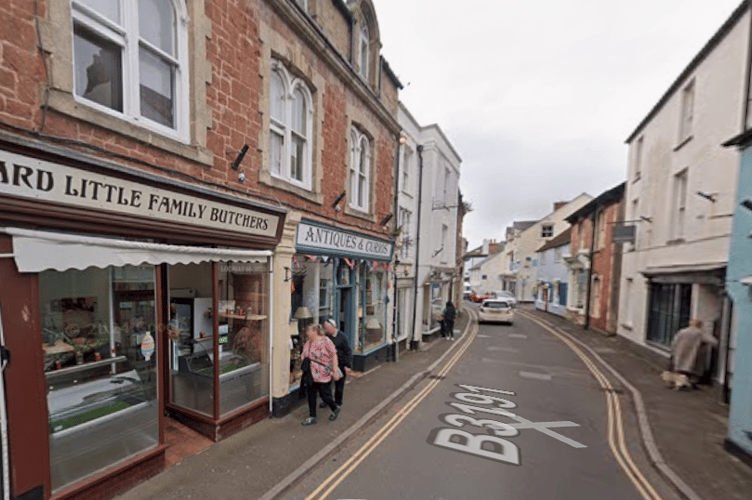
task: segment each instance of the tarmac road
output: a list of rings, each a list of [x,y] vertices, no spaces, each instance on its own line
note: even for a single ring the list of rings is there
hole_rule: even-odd
[[[436,375],[424,381],[342,448],[305,475],[304,479],[283,494],[285,499],[503,499],[674,499],[679,497],[652,468],[643,453],[632,412],[623,390],[577,348],[519,310],[513,326],[486,324],[470,328],[457,355],[448,357]]]

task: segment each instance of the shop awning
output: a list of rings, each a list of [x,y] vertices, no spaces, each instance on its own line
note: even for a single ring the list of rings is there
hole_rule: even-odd
[[[157,264],[186,264],[213,261],[264,262],[271,255],[271,251],[263,251],[185,246],[151,243],[38,231],[15,228],[4,228],[0,231],[13,236],[13,256],[20,272],[37,272],[48,270],[64,271],[70,269],[82,270],[92,266],[102,268],[112,265],[118,267],[126,265]]]

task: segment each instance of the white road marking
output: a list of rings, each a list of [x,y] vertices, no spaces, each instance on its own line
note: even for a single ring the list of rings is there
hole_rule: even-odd
[[[488,351],[497,351],[513,353],[520,353],[519,349],[504,347],[494,346],[492,346],[487,348]]]
[[[527,339],[528,337],[527,335],[521,334],[509,334],[508,337],[510,338]]]
[[[532,372],[521,371],[520,370],[519,375],[524,378],[528,378],[542,380],[551,380],[552,378],[553,377],[549,374],[536,373]]]

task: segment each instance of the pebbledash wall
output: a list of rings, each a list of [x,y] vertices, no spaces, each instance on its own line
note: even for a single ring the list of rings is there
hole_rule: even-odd
[[[38,193],[31,197],[10,191],[0,193],[0,222],[10,229],[0,240],[5,256],[1,261],[0,311],[11,360],[4,371],[7,393],[11,496],[26,498],[107,498],[164,468],[165,412],[218,440],[272,413],[273,401],[292,396],[290,340],[300,326],[293,317],[291,285],[284,272],[298,262],[298,224],[321,224],[385,246],[388,253],[358,257],[364,281],[381,272],[381,299],[387,297],[393,223],[381,222],[393,211],[394,168],[400,128],[396,121],[398,81],[378,52],[380,43],[374,7],[369,1],[345,2],[338,0],[309,2],[308,11],[292,0],[252,2],[171,0],[145,22],[144,33],[127,32],[138,25],[140,3],[122,2],[120,11],[94,12],[88,1],[60,0],[39,3],[11,0],[0,5],[0,16],[15,29],[0,34],[3,47],[0,110],[2,152],[19,156],[5,159],[5,185]],[[88,383],[115,377],[126,386],[140,378],[138,402],[129,396],[118,402],[118,411],[149,410],[148,429],[137,447],[105,462],[65,460],[66,445],[53,435],[73,439],[80,415],[64,415],[51,427],[49,391],[78,386],[78,373],[91,368],[101,377]],[[302,135],[303,175],[294,179],[279,168],[273,132],[291,140],[291,123],[272,123],[272,76],[281,73],[306,87],[306,129]],[[16,248],[48,248],[73,241],[101,266],[22,272]],[[84,191],[70,183],[65,198],[50,197],[49,178],[96,174],[108,200],[79,207],[70,195]],[[170,205],[178,214],[132,213],[127,210],[146,203],[148,190],[158,196],[180,193],[183,205]],[[202,365],[229,352],[236,339],[247,355],[244,363]],[[363,151],[368,171],[361,188],[350,182],[356,152]],[[365,22],[370,28],[363,59],[354,39]],[[85,325],[87,353],[67,342]],[[211,218],[211,203],[233,221],[222,228]],[[139,254],[140,263],[107,261],[119,252]],[[124,66],[95,67],[113,55],[119,55]],[[66,282],[70,295],[52,297],[56,282]],[[104,428],[107,437],[127,435],[128,428]],[[126,332],[109,314],[129,315]],[[189,311],[195,329],[186,328],[181,311]],[[293,102],[293,87],[286,86],[283,102]],[[148,31],[150,21],[173,29]],[[383,325],[391,325],[391,307],[386,307]],[[10,163],[37,170],[9,171]],[[150,79],[165,70],[172,79]],[[75,329],[65,315],[80,317]],[[210,216],[208,226],[199,223],[204,213]],[[139,47],[149,51],[140,62]],[[167,91],[156,82],[170,81]],[[58,252],[72,258],[79,252]],[[383,344],[389,331],[378,334]],[[144,79],[132,80],[142,70]]]

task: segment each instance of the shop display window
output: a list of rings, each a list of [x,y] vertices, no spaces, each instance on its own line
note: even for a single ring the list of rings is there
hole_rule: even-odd
[[[385,330],[384,326],[385,320],[384,307],[385,280],[383,271],[367,271],[365,278],[365,310],[366,314],[364,328],[364,332],[363,351],[368,351],[384,344],[385,340]]]
[[[52,490],[56,491],[128,458],[158,445],[159,435],[157,393],[156,318],[154,268],[150,266],[126,266],[116,268],[57,271],[50,270],[39,273],[40,306],[42,331],[42,347],[49,417]]]
[[[290,338],[290,377],[289,381],[291,389],[299,385],[302,374],[300,366],[301,362],[302,348],[306,340],[304,333],[306,326],[313,323],[322,323],[330,316],[331,304],[331,287],[332,265],[318,257],[295,255],[291,267],[293,273],[292,277],[293,287],[291,293],[291,319],[296,321],[296,327]]]
[[[384,325],[385,319],[383,314],[384,280],[383,272],[374,270],[365,262],[360,265],[357,278],[359,287],[357,317],[357,339],[354,352],[365,353],[384,344],[385,332]]]
[[[318,304],[318,315],[322,322],[332,316],[332,267],[330,264],[325,266],[320,266],[319,291]]]
[[[218,307],[219,329],[220,417],[245,405],[268,395],[269,381],[269,317],[269,297],[268,266],[266,262],[243,263],[237,262],[219,263],[218,282],[219,296]]]
[[[269,302],[268,263],[225,262],[217,263],[205,263],[169,266],[170,304],[169,328],[171,373],[170,402],[175,406],[201,414],[212,419],[220,418],[268,395],[268,346],[269,328],[268,318]],[[216,271],[217,309],[215,313],[212,285],[215,267]],[[215,383],[219,385],[218,414],[215,414]]]

